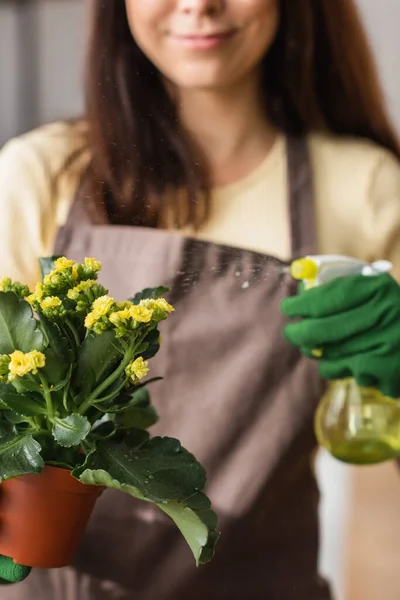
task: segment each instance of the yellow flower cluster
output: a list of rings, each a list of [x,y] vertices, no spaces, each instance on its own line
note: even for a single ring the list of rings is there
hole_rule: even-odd
[[[164,298],[159,298],[157,299],[145,299],[140,301],[140,305],[145,307],[151,310],[163,311],[165,313],[170,313],[175,310],[173,306],[167,302]]]
[[[49,296],[45,298],[40,302],[40,308],[45,316],[50,319],[61,319],[66,316],[67,312],[60,298],[56,296]]]
[[[139,357],[127,366],[125,371],[127,376],[135,383],[143,378],[148,374],[149,370],[148,365],[148,361],[144,361],[143,357]]]
[[[68,295],[69,291],[83,282],[93,281],[97,276],[98,271],[101,269],[101,263],[93,258],[85,258],[83,265],[65,257],[60,257],[54,263],[54,269],[44,277],[43,282],[36,285],[35,292],[26,298],[34,308],[46,298],[65,294]]]
[[[50,296],[46,298],[40,303],[41,309],[46,310],[56,308],[62,305],[62,302],[58,297],[54,296]]]
[[[17,377],[21,377],[29,373],[37,374],[38,369],[45,367],[45,355],[38,351],[33,351],[26,353],[17,350],[10,354],[8,367],[9,373],[8,380],[12,381]],[[5,354],[0,358],[5,359]]]
[[[129,301],[118,303],[111,297],[105,295],[95,300],[92,305],[91,310],[87,315],[85,321],[85,328],[92,329],[97,333],[101,333],[106,330],[114,327],[116,332],[117,337],[122,337],[142,323],[147,324],[151,322],[156,323],[166,318],[166,314],[171,312],[175,309],[163,298],[151,300],[142,300],[137,306]]]
[[[29,287],[18,282],[13,282],[8,276],[4,278],[0,279],[0,292],[13,292],[21,298],[26,298],[29,294]]]
[[[67,296],[70,299],[76,301],[79,297],[82,292],[87,292],[97,283],[93,280],[87,280],[81,282],[76,286],[68,291]]]
[[[96,299],[93,303],[91,312],[86,315],[85,322],[85,327],[89,329],[93,328],[95,324],[99,324],[103,320],[101,330],[105,331],[108,327],[108,319],[102,319],[108,316],[110,311],[113,307],[115,303],[114,299],[108,296],[107,294]]]

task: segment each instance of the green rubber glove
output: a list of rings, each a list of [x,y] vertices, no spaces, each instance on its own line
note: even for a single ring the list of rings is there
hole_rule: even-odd
[[[0,585],[4,585],[21,582],[30,574],[31,568],[15,564],[12,559],[4,556],[0,555]]]
[[[297,296],[285,299],[281,304],[281,310],[286,317],[301,319],[284,327],[284,335],[289,342],[298,347],[305,356],[316,358],[313,349],[321,349],[319,369],[321,376],[326,379],[337,379],[353,377],[360,386],[373,386],[389,397],[400,398],[400,287],[390,275],[383,274],[371,277],[358,275],[341,278],[318,287],[303,291]]]

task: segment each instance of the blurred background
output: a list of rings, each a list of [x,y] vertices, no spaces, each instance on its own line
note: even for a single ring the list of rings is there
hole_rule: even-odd
[[[78,116],[83,108],[82,71],[84,53],[85,21],[85,0],[0,0],[0,146],[10,138],[49,121]],[[357,469],[347,467],[320,453],[317,460],[318,476],[322,494],[321,517],[322,531],[321,568],[333,581],[337,600],[400,600],[400,469],[393,464]],[[400,0],[358,0],[376,56],[389,108],[400,133],[400,42],[399,38]]]

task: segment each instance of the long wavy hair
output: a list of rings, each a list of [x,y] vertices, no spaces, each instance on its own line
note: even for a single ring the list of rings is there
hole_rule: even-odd
[[[98,204],[104,206],[110,223],[157,227],[167,200],[170,204],[170,209],[178,226],[191,225],[198,227],[207,218],[209,197],[206,168],[194,160],[178,120],[176,108],[165,90],[159,73],[135,43],[129,27],[124,0],[96,1],[92,2],[86,70],[86,102],[87,142],[90,159],[81,183]],[[312,131],[321,131],[370,139],[400,156],[398,143],[387,114],[374,62],[361,21],[353,0],[279,0],[280,23],[276,37],[262,63],[262,78],[266,109],[271,121],[282,132],[299,135]]]

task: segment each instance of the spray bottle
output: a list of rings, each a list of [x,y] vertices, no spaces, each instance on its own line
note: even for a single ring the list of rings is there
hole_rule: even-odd
[[[348,378],[330,382],[324,395],[320,402],[315,415],[315,430],[318,443],[339,460],[353,464],[373,464],[392,459],[400,454],[400,403],[385,396],[376,389],[372,388],[360,387],[354,379]],[[307,289],[327,283],[337,278],[358,274],[366,276],[373,276],[390,271],[393,266],[387,261],[378,261],[371,264],[345,256],[327,255],[307,256],[293,262],[290,268],[291,275],[297,280],[301,280]],[[316,357],[323,357],[323,349],[315,349],[314,353]]]

